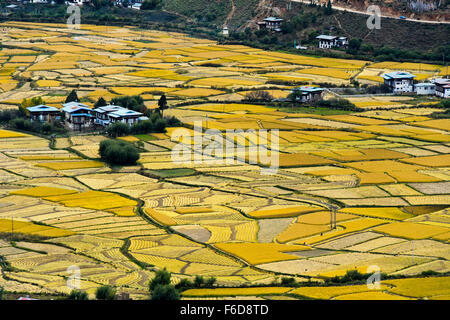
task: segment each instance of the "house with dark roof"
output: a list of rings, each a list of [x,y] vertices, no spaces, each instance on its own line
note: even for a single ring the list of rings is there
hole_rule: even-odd
[[[436,96],[444,98],[449,98],[450,96],[450,79],[436,79],[434,80],[435,88],[435,92]]]
[[[30,115],[30,118],[31,122],[39,121],[40,122],[52,122],[56,121],[61,120],[61,111],[57,108],[45,105],[39,105],[35,106],[26,108]]]
[[[64,122],[66,127],[71,130],[81,131],[82,130],[91,128],[93,124],[93,120],[92,109],[88,106],[82,103],[76,102],[70,102],[63,105],[62,111],[64,112]]]
[[[268,17],[264,19],[262,20],[264,21],[258,22],[259,29],[267,29],[271,31],[281,32],[281,25],[284,20],[284,19],[279,18],[275,17]]]
[[[300,86],[302,87],[294,88],[291,92],[296,94],[296,100],[300,102],[305,102],[318,101],[322,99],[322,94],[324,90],[324,89],[319,87],[305,86]]]
[[[342,37],[327,35],[320,35],[315,38],[318,40],[318,47],[324,49],[329,49],[335,47],[346,47],[348,44],[348,40],[346,37]]]
[[[388,86],[392,91],[393,93],[397,93],[414,92],[414,79],[416,76],[408,72],[402,71],[396,71],[387,73],[382,76],[384,80],[384,84]]]

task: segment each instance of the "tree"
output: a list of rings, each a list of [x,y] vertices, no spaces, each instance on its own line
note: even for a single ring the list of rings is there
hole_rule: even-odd
[[[69,296],[68,299],[69,300],[89,300],[88,295],[85,291],[77,290],[76,291],[75,289],[71,291]]]
[[[325,10],[325,14],[327,15],[331,15],[333,10],[332,11],[332,7],[331,0],[328,0]]]
[[[75,90],[72,90],[67,97],[65,101],[65,103],[74,102],[80,102],[80,101]]]
[[[257,91],[252,91],[247,94],[246,93],[245,100],[250,102],[267,101],[271,101],[274,99],[272,95],[268,92],[263,90],[255,90]]]
[[[347,50],[347,53],[352,54],[357,54],[361,46],[362,42],[362,40],[360,39],[351,39],[349,42]]]
[[[198,275],[197,274],[194,280],[194,286],[198,288],[203,286],[204,282],[204,278],[202,276]]]
[[[141,96],[137,95],[132,95],[134,96],[123,96],[114,98],[111,100],[111,104],[114,105],[118,105],[124,108],[144,113],[146,109],[143,98]]]
[[[131,133],[135,134],[139,134],[152,132],[153,128],[153,124],[151,120],[143,120],[145,121],[140,121],[134,124],[133,125],[130,130]]]
[[[107,127],[106,131],[109,136],[114,138],[127,135],[130,133],[130,127],[126,124],[122,122],[116,122],[112,124],[111,124]]]
[[[101,142],[99,148],[99,153],[102,160],[110,164],[115,165],[134,165],[139,158],[139,150],[130,143],[125,141],[108,139]]]
[[[106,106],[107,104],[106,100],[102,97],[100,97],[94,105],[95,108]]]
[[[2,300],[4,291],[4,288],[0,286],[0,300]]]
[[[158,103],[159,108],[158,108],[160,112],[162,117],[163,117],[163,114],[164,110],[168,109],[167,100],[167,99],[165,95],[166,94],[162,94],[162,95],[159,100]]]
[[[177,291],[173,285],[157,285],[154,289],[151,294],[151,300],[180,300],[180,293]]]
[[[30,99],[23,99],[20,106],[19,107],[19,112],[24,116],[28,114],[28,112],[26,109],[26,108],[45,104],[45,102],[40,96],[38,97],[34,97]]]
[[[156,287],[158,285],[169,285],[170,283],[171,273],[166,270],[166,268],[157,271],[154,278],[151,280],[149,285],[150,291],[153,291]]]
[[[207,279],[205,285],[205,286],[209,287],[213,287],[216,282],[216,278],[215,277],[211,277]]]
[[[141,7],[142,10],[153,10],[161,8],[162,4],[162,0],[144,0]]]
[[[153,131],[158,133],[162,133],[166,132],[166,121],[164,119],[160,118],[159,119],[158,118],[154,124]]]
[[[155,276],[150,282],[149,287],[151,294],[151,300],[180,300],[180,295],[176,288],[172,285],[170,279],[172,274],[165,269],[157,271]]]
[[[116,290],[113,287],[106,285],[98,288],[97,287],[96,294],[96,299],[99,300],[114,300],[116,294]]]

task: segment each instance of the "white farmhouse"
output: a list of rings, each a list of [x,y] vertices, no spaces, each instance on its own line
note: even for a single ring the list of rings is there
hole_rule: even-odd
[[[319,42],[318,44],[319,48],[325,49],[329,49],[335,47],[346,47],[348,44],[348,39],[345,37],[340,37],[328,35],[320,35],[315,38],[320,41]]]
[[[414,92],[414,79],[416,76],[407,72],[401,71],[396,71],[394,72],[387,73],[382,76],[384,80],[384,84],[388,86],[392,91],[394,93]]]
[[[435,93],[435,87],[436,87],[434,83],[419,83],[415,85],[415,92],[419,95],[434,95]]]
[[[142,114],[142,113],[132,110],[127,109],[120,106],[112,105],[106,105],[108,106],[99,107],[93,110],[95,113],[95,118],[94,123],[105,127],[112,123],[117,122],[122,122],[128,124],[130,126],[140,121],[147,120],[149,119]]]

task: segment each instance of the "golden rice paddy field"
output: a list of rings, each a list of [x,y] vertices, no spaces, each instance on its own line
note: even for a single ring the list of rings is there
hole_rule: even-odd
[[[166,267],[177,281],[195,276],[216,277],[219,284],[226,286],[251,285],[247,288],[193,289],[185,292],[184,297],[280,297],[324,299],[437,299],[450,296],[449,276],[420,278],[422,271],[449,272],[450,206],[450,120],[434,120],[429,116],[437,108],[412,106],[408,97],[370,97],[349,99],[366,112],[334,114],[283,112],[269,105],[242,103],[245,96],[257,89],[265,90],[276,98],[285,97],[297,81],[349,84],[352,78],[374,84],[387,70],[408,70],[432,77],[440,72],[440,66],[319,58],[258,50],[236,45],[219,45],[212,41],[192,38],[178,33],[110,27],[82,26],[83,37],[78,37],[56,25],[10,22],[2,24],[0,60],[0,106],[13,108],[25,98],[41,95],[48,104],[61,107],[62,97],[80,83],[79,96],[90,106],[101,96],[107,100],[124,94],[141,94],[148,106],[155,105],[161,93],[166,93],[170,106],[191,101],[190,105],[172,107],[164,112],[200,129],[171,128],[165,133],[121,137],[126,141],[145,145],[138,165],[127,168],[110,168],[99,159],[98,148],[105,136],[88,134],[57,138],[52,150],[48,139],[0,128],[0,255],[15,268],[5,272],[0,284],[8,291],[66,293],[67,266],[80,265],[82,273],[81,286],[91,295],[102,284],[112,285],[138,299],[148,297],[148,283],[156,270]],[[389,275],[404,275],[412,278],[383,281],[380,290],[371,291],[364,285],[321,287],[251,287],[252,284],[271,284],[280,274],[321,278],[342,275],[348,270],[367,271],[373,264]],[[198,144],[193,137],[174,137],[175,133],[205,137],[205,129],[212,129],[220,137],[228,129],[279,129],[266,135],[244,130],[228,138],[240,148],[208,153],[205,161],[198,163],[172,161],[172,150],[180,142],[190,151],[208,146],[208,141]],[[264,175],[265,160],[279,151],[279,170]],[[11,232],[24,234],[22,241],[14,245],[6,238]],[[251,147],[267,152],[265,157],[260,155],[251,164],[242,162],[253,158]],[[20,88],[14,77],[30,79],[33,85]],[[27,241],[28,237],[38,238],[38,242]],[[279,85],[281,79],[293,85]],[[39,35],[41,42],[30,42]],[[335,227],[329,224],[335,215]]]

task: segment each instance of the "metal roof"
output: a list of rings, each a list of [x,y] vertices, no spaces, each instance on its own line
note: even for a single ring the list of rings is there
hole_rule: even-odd
[[[382,77],[387,80],[394,79],[411,79],[416,77],[416,76],[408,72],[402,71],[394,71],[396,72],[392,72],[384,74]]]
[[[71,102],[63,104],[63,106],[62,110],[65,112],[71,113],[76,112],[76,111],[85,109],[86,110],[91,110],[91,108],[87,105],[82,103],[76,102]]]
[[[302,86],[294,89],[292,90],[298,90],[304,92],[321,92],[325,89],[318,87],[306,86]]]
[[[51,112],[59,111],[59,109],[54,107],[43,105],[36,105],[38,106],[28,107],[27,109],[28,111],[33,112],[42,112],[46,111]]]
[[[433,83],[420,83],[416,84],[416,87],[420,87],[431,86],[435,86],[435,84]]]
[[[136,111],[123,108],[120,108],[122,109],[110,113],[109,116],[116,116],[120,117],[133,116],[142,116],[143,114],[141,113]]]
[[[338,37],[335,36],[325,35],[320,35],[316,37],[316,39],[323,40],[334,40]]]
[[[120,106],[112,105],[108,105],[106,106],[99,107],[93,110],[97,112],[99,113],[112,112],[122,109],[126,109]]]
[[[272,22],[279,22],[284,21],[283,19],[275,17],[268,17],[262,20],[265,20],[263,21]]]

